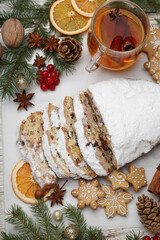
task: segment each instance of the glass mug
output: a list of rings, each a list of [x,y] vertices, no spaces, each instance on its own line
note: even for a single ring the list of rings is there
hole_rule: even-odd
[[[88,38],[87,42],[89,51],[92,57],[86,68],[87,72],[92,72],[96,70],[100,65],[106,69],[115,70],[122,70],[127,68],[134,64],[138,57],[144,45],[149,34],[149,30],[150,30],[148,17],[144,11],[136,4],[128,0],[112,0],[106,2],[99,7],[95,12],[92,19],[91,26],[88,33]]]

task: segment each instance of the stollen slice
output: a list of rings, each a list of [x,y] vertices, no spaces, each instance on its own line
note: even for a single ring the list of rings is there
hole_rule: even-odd
[[[77,134],[75,128],[76,116],[74,112],[74,109],[73,98],[68,96],[66,97],[65,97],[63,102],[60,108],[60,119],[62,119],[62,126],[61,128],[63,132],[65,140],[66,148],[68,152],[68,153],[76,167],[79,167],[82,172],[81,175],[82,173],[81,178],[83,175],[83,178],[87,179],[91,179],[96,177],[96,175],[95,173],[87,163],[83,157],[83,156],[80,150],[77,139]]]
[[[20,126],[19,133],[19,137],[17,143],[24,160],[29,163],[32,171],[33,176],[35,180],[40,186],[41,188],[45,189],[50,188],[55,184],[56,180],[56,176],[55,174],[49,166],[44,155],[42,144],[43,128],[42,112],[35,112],[30,114],[26,120],[23,120]]]
[[[111,173],[112,168],[109,170],[107,165],[105,163],[106,161],[103,149],[99,149],[99,144],[101,143],[98,143],[99,139],[98,140],[96,135],[96,138],[93,133],[94,127],[98,128],[97,127],[97,125],[93,127],[93,123],[91,127],[85,114],[85,110],[84,110],[82,102],[80,100],[79,96],[78,96],[74,98],[74,107],[76,118],[75,127],[77,135],[77,139],[79,146],[84,158],[88,164],[98,176],[105,176],[109,174],[110,171]]]

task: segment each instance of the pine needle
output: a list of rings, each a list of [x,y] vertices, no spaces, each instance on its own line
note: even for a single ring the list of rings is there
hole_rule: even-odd
[[[160,11],[160,1],[158,0],[131,0],[131,1],[136,3],[137,4],[147,13],[159,13]]]
[[[130,231],[130,233],[126,235],[126,240],[142,240],[143,236],[143,234],[139,232],[140,233],[135,233],[134,231]]]
[[[34,223],[33,219],[28,216],[22,209],[22,208],[17,205],[13,205],[9,211],[8,213],[8,217],[5,220],[11,224],[15,226],[16,230],[22,235],[23,235],[23,238],[29,238],[37,240],[39,239],[42,240],[41,236],[43,236],[42,231],[41,233],[40,227],[36,224]]]

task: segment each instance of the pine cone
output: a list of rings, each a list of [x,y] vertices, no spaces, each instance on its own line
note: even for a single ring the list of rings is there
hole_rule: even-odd
[[[138,197],[138,203],[136,204],[138,209],[138,214],[141,218],[141,223],[150,231],[156,234],[159,234],[160,232],[160,207],[158,207],[157,203],[151,198],[150,198],[147,196],[143,195]]]
[[[81,45],[79,41],[70,37],[67,37],[63,39],[59,45],[58,49],[59,55],[60,57],[66,61],[68,61],[72,62],[78,60],[81,55],[82,49]]]

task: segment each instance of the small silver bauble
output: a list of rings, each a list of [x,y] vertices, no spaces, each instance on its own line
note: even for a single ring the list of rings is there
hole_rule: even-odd
[[[63,234],[66,239],[69,240],[74,240],[78,237],[79,231],[77,227],[73,225],[68,225],[70,226],[66,227]]]
[[[22,90],[26,89],[29,85],[28,81],[25,77],[23,73],[19,73],[15,82],[15,84],[17,88],[17,89]]]
[[[53,219],[56,221],[61,221],[63,217],[63,214],[61,210],[55,210],[53,213]]]

